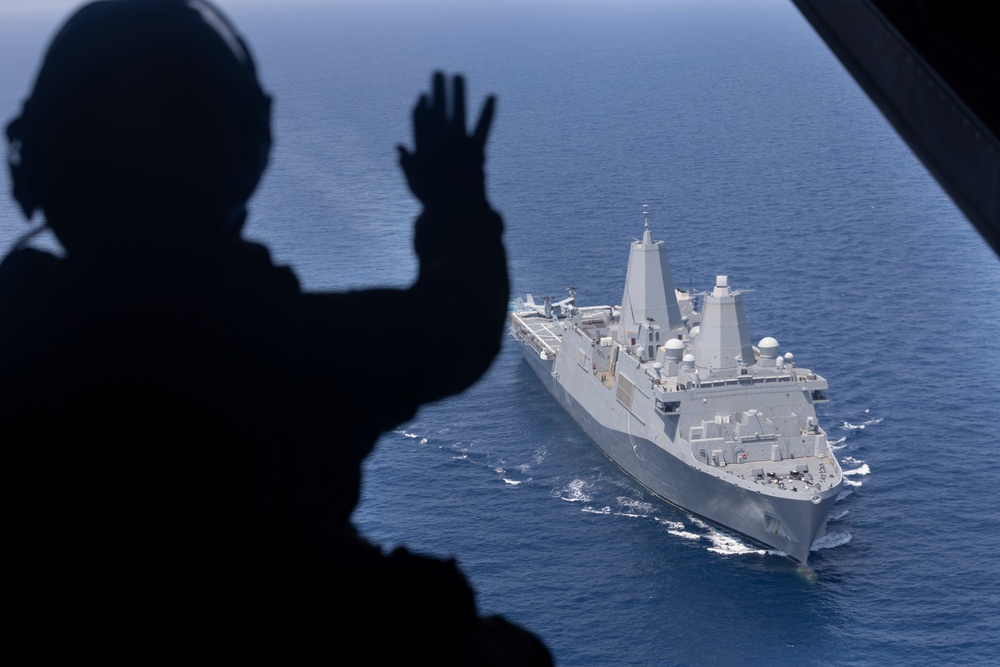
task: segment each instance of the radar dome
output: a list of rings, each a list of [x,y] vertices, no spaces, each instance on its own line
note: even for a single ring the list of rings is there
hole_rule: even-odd
[[[666,341],[663,346],[666,358],[673,361],[677,361],[681,359],[685,345],[684,342],[675,338]]]
[[[772,359],[776,357],[779,344],[775,338],[769,336],[764,338],[759,341],[758,346],[762,358]]]

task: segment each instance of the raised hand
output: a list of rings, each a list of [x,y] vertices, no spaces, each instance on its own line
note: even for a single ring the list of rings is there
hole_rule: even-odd
[[[449,114],[445,77],[437,71],[433,76],[431,96],[421,95],[413,110],[414,148],[412,152],[403,146],[398,146],[400,164],[412,193],[429,209],[485,200],[485,188],[483,167],[485,142],[494,116],[495,98],[491,96],[487,98],[473,133],[468,136],[465,126],[465,86],[462,76],[454,76],[452,80],[452,106]]]

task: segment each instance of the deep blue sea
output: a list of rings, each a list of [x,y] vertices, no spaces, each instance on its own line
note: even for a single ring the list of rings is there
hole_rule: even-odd
[[[611,464],[543,390],[509,339],[488,375],[467,394],[424,408],[413,422],[385,435],[369,461],[357,524],[375,541],[459,559],[485,612],[502,613],[541,634],[562,666],[759,665],[1000,665],[1000,336],[1000,263],[787,0],[729,0],[427,4],[382,1],[365,5],[232,2],[224,3],[256,53],[265,86],[275,95],[275,148],[270,169],[251,207],[248,235],[263,242],[313,290],[406,284],[415,274],[410,225],[418,210],[396,166],[395,144],[409,141],[409,110],[435,68],[466,73],[474,106],[489,92],[500,98],[487,161],[492,202],[505,215],[513,292],[557,295],[573,284],[581,304],[620,303],[629,241],[642,233],[642,204],[649,204],[654,235],[667,241],[677,285],[707,290],[718,273],[751,290],[746,302],[753,339],[774,335],[798,362],[829,378],[831,402],[819,413],[851,481],[829,524],[830,534],[805,570],[655,499]],[[0,115],[10,118],[23,98],[58,14],[6,14],[0,12]],[[463,336],[461,303],[446,303],[423,324],[449,337]],[[386,354],[365,347],[366,322],[347,321],[338,345],[353,354]],[[0,200],[0,244],[8,245],[25,226],[11,200]],[[400,341],[397,378],[406,378],[407,356],[422,353]]]

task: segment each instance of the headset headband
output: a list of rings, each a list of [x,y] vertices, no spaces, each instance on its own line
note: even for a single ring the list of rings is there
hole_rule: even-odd
[[[81,8],[67,20],[52,40],[44,59],[31,94],[23,104],[21,115],[11,120],[6,129],[8,144],[7,158],[12,180],[13,195],[28,219],[40,208],[40,140],[57,115],[65,112],[65,101],[75,89],[85,87],[89,78],[88,68],[93,70],[123,62],[122,54],[95,37],[116,36],[113,29],[120,28],[119,36],[137,26],[156,35],[159,41],[145,46],[151,50],[171,41],[172,35],[164,35],[152,29],[164,17],[171,19],[171,23],[194,34],[206,26],[215,37],[199,40],[203,48],[216,48],[212,44],[224,45],[224,52],[233,59],[232,65],[220,65],[220,74],[227,80],[240,104],[236,104],[237,124],[247,137],[247,145],[239,147],[241,153],[234,161],[243,174],[236,174],[237,215],[242,212],[242,204],[253,192],[266,164],[270,148],[270,99],[260,87],[253,59],[245,43],[225,16],[207,0],[99,0]]]

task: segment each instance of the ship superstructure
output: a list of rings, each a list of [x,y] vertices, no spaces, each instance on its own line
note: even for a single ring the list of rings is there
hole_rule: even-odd
[[[740,290],[731,289],[726,276],[718,276],[712,292],[700,296],[702,309],[696,310],[693,295],[674,288],[665,243],[652,239],[647,215],[642,239],[632,242],[621,306],[577,306],[575,290],[558,303],[547,297],[537,304],[530,294],[510,316],[512,336],[519,342],[526,359],[546,387],[612,461],[649,490],[669,502],[782,551],[800,563],[806,563],[812,544],[824,534],[830,510],[844,484],[841,470],[815,412],[815,404],[826,401],[827,380],[808,369],[798,368],[791,353],[780,354],[778,341],[769,336],[752,345]]]

